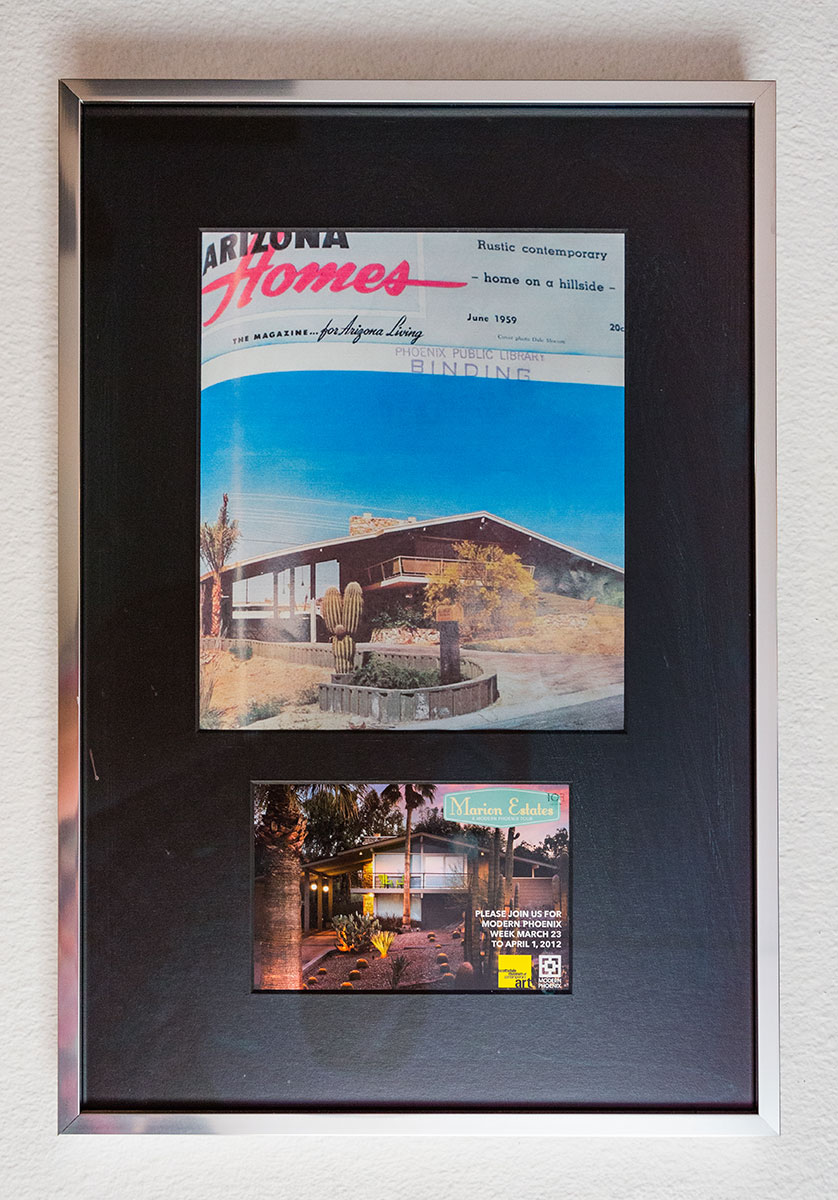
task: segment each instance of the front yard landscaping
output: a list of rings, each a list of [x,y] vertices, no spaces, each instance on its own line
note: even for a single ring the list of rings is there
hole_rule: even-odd
[[[304,974],[303,984],[308,991],[326,991],[449,990],[454,987],[454,978],[463,961],[462,940],[453,936],[453,930],[412,930],[406,933],[396,933],[386,957],[382,957],[376,949],[371,948],[360,953],[334,951]],[[447,965],[439,961],[440,955],[445,957]],[[343,986],[352,983],[352,989]]]

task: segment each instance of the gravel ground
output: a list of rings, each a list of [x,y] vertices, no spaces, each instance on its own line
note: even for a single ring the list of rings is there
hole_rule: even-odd
[[[397,955],[403,955],[408,961],[408,967],[399,982],[399,989],[440,989],[451,985],[451,981],[441,982],[442,973],[436,960],[438,952],[447,954],[451,971],[455,973],[463,960],[462,941],[453,939],[451,931],[435,930],[435,941],[429,940],[428,931],[414,931],[396,936],[385,959],[381,958],[377,950],[371,949],[361,954],[335,952],[317,966],[324,969],[321,974],[316,967],[313,976],[315,983],[307,983],[309,990],[322,991],[342,990],[341,984],[347,981],[359,958],[364,958],[369,964],[369,968],[360,970],[360,977],[352,981],[354,990],[392,990],[390,964]]]

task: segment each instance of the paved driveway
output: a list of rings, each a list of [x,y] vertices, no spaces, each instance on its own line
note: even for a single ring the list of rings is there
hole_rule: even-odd
[[[596,729],[623,729],[623,710],[624,666],[622,657],[560,653],[543,654],[470,650],[464,647],[462,655],[478,663],[486,674],[497,674],[500,699],[490,707],[465,716],[395,726],[402,729],[483,728]],[[386,649],[388,653],[416,654],[417,647],[375,644],[363,649]]]

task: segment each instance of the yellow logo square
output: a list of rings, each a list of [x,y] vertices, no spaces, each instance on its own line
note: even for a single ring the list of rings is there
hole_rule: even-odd
[[[532,955],[498,955],[498,988],[513,988],[519,990],[532,989]]]

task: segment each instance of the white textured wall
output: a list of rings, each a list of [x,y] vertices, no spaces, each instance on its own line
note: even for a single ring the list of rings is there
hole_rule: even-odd
[[[2,414],[2,541],[6,640],[2,666],[0,865],[2,896],[1,1126],[0,1188],[15,1200],[171,1196],[187,1200],[250,1195],[447,1196],[694,1197],[824,1197],[836,1194],[836,920],[831,882],[836,873],[835,702],[836,520],[836,261],[836,12],[829,0],[692,0],[460,2],[456,0],[282,0],[254,5],[240,1],[2,0],[2,158],[0,172],[3,259]],[[54,710],[56,78],[90,77],[775,78],[779,81],[781,688],[781,838],[784,1134],[780,1139],[527,1143],[308,1140],[192,1138],[55,1138],[54,1134],[55,904]]]

